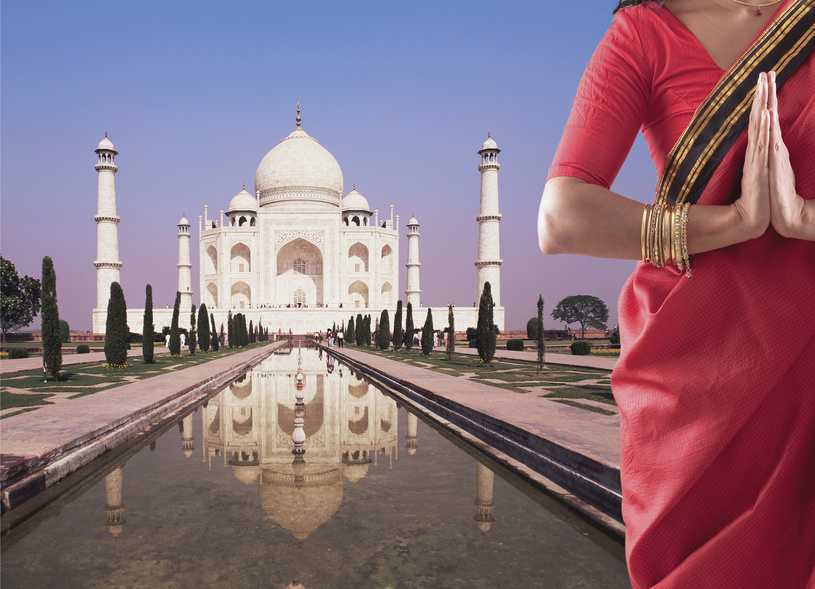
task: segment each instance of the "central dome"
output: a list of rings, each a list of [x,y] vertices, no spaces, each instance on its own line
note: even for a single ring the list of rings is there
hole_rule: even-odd
[[[314,201],[339,207],[343,188],[343,179],[340,167],[333,155],[299,127],[299,122],[297,128],[264,156],[257,169],[255,179],[255,191],[260,193],[259,203],[261,207],[279,203],[295,201]]]

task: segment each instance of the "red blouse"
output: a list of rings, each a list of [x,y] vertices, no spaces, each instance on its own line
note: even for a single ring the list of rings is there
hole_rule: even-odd
[[[711,91],[724,73],[713,60],[698,40],[676,16],[657,3],[645,3],[634,9],[626,9],[619,12],[592,57],[581,80],[570,116],[549,172],[549,177],[571,176],[609,189],[623,164],[639,129],[642,131],[659,174],[667,155],[689,122],[695,110]]]

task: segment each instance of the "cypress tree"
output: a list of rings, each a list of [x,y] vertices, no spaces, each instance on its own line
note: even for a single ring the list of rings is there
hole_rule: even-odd
[[[545,364],[545,347],[543,321],[543,314],[544,300],[542,299],[542,295],[539,295],[539,299],[537,303],[537,318],[536,322],[537,332],[537,369],[538,375],[540,375]]]
[[[394,351],[398,351],[402,345],[402,302],[401,299],[397,301],[397,307],[394,319],[393,342]]]
[[[145,311],[144,311],[142,340],[143,362],[146,364],[154,363],[154,346],[155,330],[153,320],[152,286],[147,283],[146,288]]]
[[[61,343],[68,343],[70,336],[70,330],[69,323],[63,319],[59,319],[59,323],[60,339]]]
[[[447,341],[446,352],[448,361],[451,359],[452,355],[455,350],[455,337],[454,314],[452,304],[448,304],[448,318]]]
[[[477,326],[477,348],[481,361],[485,363],[490,363],[494,355],[496,346],[496,337],[495,326],[493,322],[493,309],[494,305],[491,293],[491,286],[489,282],[485,282],[480,301],[479,306]]]
[[[180,292],[178,292],[175,300],[170,331],[170,341],[169,348],[171,356],[180,356],[181,352],[181,348],[179,326],[180,302]]]
[[[190,327],[190,331],[188,341],[189,350],[191,355],[195,355],[194,354],[196,350],[197,340],[196,321],[197,323],[196,314],[196,308],[194,304],[191,306]]]
[[[197,326],[198,348],[203,352],[209,351],[211,340],[210,334],[209,315],[205,303],[202,303],[198,308]]]
[[[243,336],[243,345],[246,346],[250,344],[248,328],[246,322],[244,314],[241,314],[241,320]]]
[[[391,337],[388,310],[383,308],[379,323],[379,329],[380,331],[378,341],[379,348],[385,352],[389,347]]]
[[[228,347],[231,348],[235,345],[234,338],[235,334],[234,325],[234,319],[231,311],[232,310],[228,311],[227,324],[227,337]]]
[[[253,324],[253,320],[250,320],[248,334],[249,332],[249,343],[251,344],[255,343],[255,333]]]
[[[362,314],[357,314],[356,318],[355,335],[355,342],[358,346],[363,344],[364,336],[364,320]]]
[[[216,353],[219,349],[219,343],[220,345],[218,333],[214,319],[213,313],[210,313],[211,329],[211,343],[212,351]]]
[[[47,255],[42,262],[41,301],[41,331],[43,347],[43,360],[47,371],[54,380],[58,379],[62,363],[61,348],[62,344],[59,329],[59,317],[56,287],[56,277],[52,259]]]
[[[356,338],[355,327],[354,316],[352,315],[349,321],[345,339],[349,343],[356,343]]]
[[[120,284],[115,281],[111,283],[110,294],[107,311],[105,343],[104,349],[107,363],[112,366],[124,366],[127,362],[127,348],[128,330],[126,314],[126,305],[124,295]]]
[[[405,337],[404,342],[406,350],[409,351],[413,348],[414,326],[412,310],[412,303],[408,302],[407,307],[407,313],[405,327]]]
[[[262,319],[259,319],[258,326],[258,341],[260,342],[265,341],[264,334],[264,330],[262,324]]]
[[[367,314],[365,317],[364,322],[365,327],[364,342],[363,342],[365,346],[371,346],[371,334],[372,336],[371,327],[371,315]]]
[[[422,331],[421,341],[422,353],[425,357],[429,356],[433,348],[433,342],[434,330],[432,312],[430,308],[427,309],[427,316]]]
[[[220,328],[220,336],[219,341],[221,342],[222,346],[226,340],[225,339],[225,332],[223,323],[221,323]]]

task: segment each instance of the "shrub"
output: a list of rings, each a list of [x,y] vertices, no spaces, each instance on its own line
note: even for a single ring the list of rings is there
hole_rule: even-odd
[[[477,331],[475,327],[468,327],[466,330],[466,339],[469,341],[476,340],[477,338]]]
[[[571,355],[590,355],[591,351],[591,345],[589,342],[582,340],[578,340],[571,343]]]
[[[70,328],[68,322],[62,319],[59,319],[59,326],[60,338],[62,343],[68,343],[70,336]]]
[[[610,344],[619,346],[620,344],[620,335],[619,330],[614,330],[610,335],[609,339],[610,343]]]
[[[76,353],[79,354],[86,354],[90,352],[90,347],[86,344],[78,344],[76,348]]]
[[[470,339],[468,342],[468,348],[477,348],[477,341],[474,339]]]
[[[537,327],[538,317],[534,317],[529,319],[526,326],[527,339],[533,340],[537,339]]]
[[[29,354],[27,350],[23,348],[10,348],[8,351],[8,359],[10,360],[15,359],[19,359],[28,358]]]
[[[512,351],[524,351],[524,341],[520,339],[511,339],[507,341],[507,350]]]

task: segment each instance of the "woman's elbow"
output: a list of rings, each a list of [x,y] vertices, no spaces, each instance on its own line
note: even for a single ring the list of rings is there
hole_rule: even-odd
[[[560,234],[559,228],[563,225],[557,221],[558,214],[557,212],[561,205],[560,201],[562,196],[556,188],[556,183],[550,180],[546,185],[540,203],[537,226],[539,247],[544,254],[549,255],[556,254],[564,252],[564,236]]]

